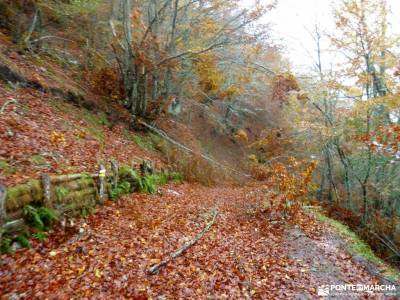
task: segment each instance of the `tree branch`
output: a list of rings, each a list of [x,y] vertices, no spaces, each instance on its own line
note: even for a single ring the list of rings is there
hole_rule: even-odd
[[[183,245],[182,247],[170,254],[168,258],[167,258],[161,262],[150,267],[148,271],[149,274],[152,275],[156,274],[159,270],[161,268],[168,264],[168,263],[184,253],[185,251],[195,244],[210,230],[211,226],[215,223],[218,212],[215,208],[213,211],[213,216],[212,220],[208,223],[206,227],[191,240]]]
[[[142,38],[140,43],[139,48],[141,48],[146,39],[148,35],[151,31],[154,24],[157,20],[159,15],[166,9],[168,5],[171,1],[172,0],[167,0],[163,3],[165,4],[156,12],[156,14],[146,29],[146,30]]]
[[[172,60],[174,60],[184,56],[191,55],[199,55],[203,53],[207,52],[223,45],[226,44],[226,41],[218,43],[214,44],[213,44],[204,49],[198,51],[192,52],[194,51],[189,50],[173,56],[168,57],[164,59],[157,63],[157,66],[159,66],[168,62]]]
[[[6,101],[2,106],[0,109],[0,114],[3,114],[7,106],[14,103],[14,104],[18,104],[18,101],[14,99],[13,99]]]
[[[163,138],[171,143],[187,152],[200,155],[202,158],[210,162],[211,163],[216,165],[223,169],[228,170],[241,176],[247,177],[251,176],[247,174],[244,174],[232,168],[225,166],[211,158],[203,154],[199,153],[197,153],[191,149],[179,143],[171,138],[162,131],[161,130],[150,125],[141,120],[138,120],[138,123],[146,127],[159,135]]]

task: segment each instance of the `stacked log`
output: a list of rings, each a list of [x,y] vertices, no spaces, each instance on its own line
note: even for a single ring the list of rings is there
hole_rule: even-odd
[[[96,201],[102,203],[106,197],[105,193],[106,189],[107,178],[104,172],[100,181],[100,175],[87,173],[77,174],[53,175],[43,174],[40,180],[31,180],[25,183],[14,186],[7,189],[0,187],[0,231],[11,232],[16,232],[26,228],[23,219],[23,208],[27,205],[43,206],[55,209],[59,214],[70,213],[88,206],[95,207]],[[102,184],[102,191],[99,190]],[[100,194],[102,200],[99,201]]]
[[[26,225],[23,219],[23,209],[26,205],[43,206],[54,209],[60,214],[73,214],[83,208],[93,207],[97,204],[103,204],[107,197],[111,192],[113,188],[117,188],[119,183],[124,181],[129,182],[132,192],[136,190],[140,179],[138,172],[127,166],[119,166],[116,161],[110,161],[110,167],[111,171],[108,173],[103,165],[99,165],[99,172],[95,174],[84,173],[80,174],[74,174],[54,175],[42,174],[41,180],[31,180],[25,183],[6,189],[0,186],[0,231],[11,233],[26,229]],[[144,164],[143,162],[141,168],[146,167],[146,173],[152,172],[149,167],[150,163]]]

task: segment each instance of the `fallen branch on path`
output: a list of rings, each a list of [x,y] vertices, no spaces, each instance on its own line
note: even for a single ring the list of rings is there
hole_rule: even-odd
[[[239,270],[242,274],[244,278],[244,284],[246,287],[245,291],[244,289],[243,292],[245,293],[246,299],[251,299],[251,293],[252,289],[250,280],[247,278],[249,277],[243,263],[241,258],[237,255],[235,249],[234,251],[236,259],[235,260],[238,266]]]
[[[13,99],[6,101],[2,107],[0,109],[0,114],[4,114],[3,113],[8,105],[13,104],[18,104],[18,101],[14,99]]]
[[[190,241],[185,243],[182,247],[170,254],[169,257],[157,264],[151,266],[148,271],[149,274],[152,275],[156,274],[159,270],[161,268],[168,264],[168,263],[184,253],[186,250],[192,246],[204,236],[206,232],[208,232],[212,225],[215,223],[217,215],[218,215],[218,211],[214,209],[213,212],[213,216],[212,220],[208,223],[206,227],[191,240]]]

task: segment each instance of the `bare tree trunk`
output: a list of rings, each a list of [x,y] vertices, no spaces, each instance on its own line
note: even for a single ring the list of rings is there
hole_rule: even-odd
[[[344,170],[344,183],[346,192],[347,200],[347,206],[350,210],[353,206],[350,179],[350,169],[349,165],[347,161],[347,158],[344,152],[341,148],[338,140],[336,137],[334,144],[336,148],[339,158]]]
[[[125,89],[128,101],[126,106],[131,109],[132,112],[134,112],[134,105],[137,94],[136,91],[137,87],[135,85],[136,78],[136,74],[135,69],[133,64],[134,54],[132,48],[132,25],[131,20],[132,4],[131,0],[123,0],[122,4],[123,16],[123,23],[124,33],[123,37],[124,55],[123,63],[124,71],[123,69],[124,83]]]
[[[23,47],[30,50],[38,50],[40,47],[40,43],[41,39],[36,39],[35,43],[31,42],[31,38],[33,33],[36,32],[40,33],[41,32],[42,24],[42,14],[40,8],[33,2],[34,7],[35,11],[32,21],[32,22],[27,32],[23,35],[22,46]]]
[[[325,151],[327,167],[327,176],[329,180],[330,184],[330,199],[332,202],[332,196],[331,194],[333,189],[335,196],[336,202],[340,201],[339,200],[336,184],[333,177],[332,168],[331,155],[327,144]]]
[[[316,197],[318,201],[322,201],[323,199],[323,193],[325,185],[326,171],[326,162],[324,165],[324,168],[321,175],[321,180],[319,189],[318,189]]]
[[[115,20],[119,19],[120,16],[119,15],[121,4],[121,0],[112,0],[111,2],[110,0],[111,10],[110,18],[111,20]]]
[[[179,0],[175,0],[173,6],[173,14],[171,28],[170,40],[168,45],[167,47],[168,53],[173,57],[176,53],[176,30],[177,18],[178,12]],[[164,83],[164,99],[168,99],[171,93],[172,77],[172,71],[170,66],[167,67],[166,75]]]
[[[368,217],[368,201],[367,192],[367,188],[366,184],[363,184],[361,188],[362,188],[362,192],[363,206],[363,216],[362,220],[363,224],[366,224]]]
[[[5,187],[1,186],[0,187],[0,243],[1,243],[3,231],[2,233],[2,227],[6,220],[6,211],[5,202],[7,194],[7,191]]]
[[[362,189],[364,207],[363,222],[366,223],[368,218],[368,199],[367,195],[368,189],[368,184],[371,172],[372,164],[372,151],[371,146],[368,146],[368,151],[367,168],[365,176],[363,181],[361,182],[360,182]],[[371,112],[368,108],[366,120],[367,124],[367,132],[368,136],[369,136],[371,129]]]

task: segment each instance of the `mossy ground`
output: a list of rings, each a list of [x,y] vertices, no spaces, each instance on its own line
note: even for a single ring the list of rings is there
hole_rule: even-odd
[[[400,271],[395,268],[390,266],[377,256],[375,254],[369,245],[365,242],[353,231],[347,226],[337,221],[326,216],[320,212],[313,210],[313,212],[318,220],[323,223],[328,224],[335,229],[336,232],[342,237],[349,241],[347,244],[347,249],[351,254],[360,256],[372,263],[380,266],[383,270],[382,275],[393,281],[396,281],[400,279]]]

